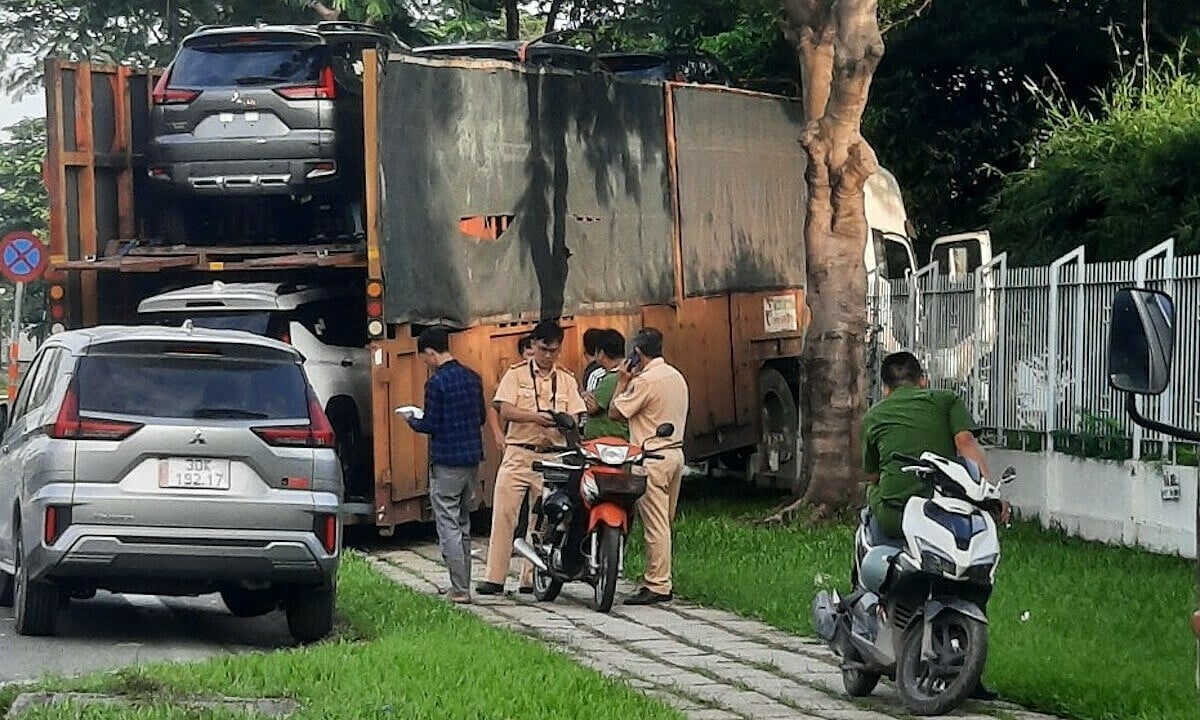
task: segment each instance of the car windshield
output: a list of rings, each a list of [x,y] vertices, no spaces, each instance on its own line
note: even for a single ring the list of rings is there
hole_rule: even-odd
[[[240,330],[263,336],[267,336],[271,317],[269,312],[248,312],[226,313],[194,312],[169,312],[144,315],[143,319],[149,323],[161,326],[180,326],[185,319],[190,319],[195,327],[211,329],[232,330]]]
[[[307,387],[302,370],[295,362],[237,358],[220,355],[177,356],[118,354],[82,357],[77,369],[76,380],[80,411],[85,414],[126,415],[179,419],[281,420],[308,418]]]
[[[226,87],[265,84],[298,84],[313,83],[318,80],[323,66],[322,45],[273,43],[232,43],[219,45],[193,45],[184,47],[172,64],[169,86],[176,88]]]

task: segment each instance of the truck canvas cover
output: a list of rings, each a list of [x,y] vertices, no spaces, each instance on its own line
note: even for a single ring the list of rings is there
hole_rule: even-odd
[[[389,61],[379,89],[380,241],[388,322],[471,324],[486,319],[552,317],[668,303],[675,297],[676,238],[680,241],[685,295],[804,286],[804,165],[794,104],[782,99],[711,88],[617,81],[605,76],[523,67],[501,61],[397,57]]]

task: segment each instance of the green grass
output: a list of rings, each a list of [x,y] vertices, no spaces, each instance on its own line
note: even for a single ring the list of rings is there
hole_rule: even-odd
[[[33,718],[84,718],[104,720],[111,718],[212,718],[243,717],[227,713],[187,711],[171,705],[171,699],[185,695],[294,698],[302,706],[293,718],[477,718],[588,717],[601,708],[603,716],[627,718],[681,718],[680,714],[661,703],[645,698],[619,682],[611,681],[536,642],[493,627],[443,601],[410,592],[381,577],[361,559],[350,554],[343,563],[339,589],[339,611],[348,619],[351,639],[337,639],[297,650],[222,657],[194,664],[156,664],[129,671],[42,683],[52,689],[130,694],[152,704],[133,714],[127,709],[93,708],[81,714],[80,708],[52,708],[25,717]],[[0,717],[16,695],[10,687],[0,689]]]
[[[1194,566],[1191,561],[1077,541],[1023,522],[1001,532],[1003,553],[995,592],[988,608],[991,622],[990,653],[985,678],[1004,698],[1042,710],[1088,720],[1195,720],[1199,709],[1195,681],[1196,645],[1188,624],[1195,600]],[[681,500],[674,551],[675,590],[682,597],[760,619],[782,629],[811,635],[810,602],[823,575],[825,586],[847,589],[851,554],[851,527],[836,525],[815,529],[801,526],[762,527],[747,520],[766,516],[771,499]],[[628,577],[639,577],[642,559],[639,541],[629,554]]]

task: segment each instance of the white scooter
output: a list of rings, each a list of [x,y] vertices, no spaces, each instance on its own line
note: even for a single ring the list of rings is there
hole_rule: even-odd
[[[996,524],[989,512],[999,508],[999,487],[981,478],[977,465],[969,460],[950,460],[929,452],[919,458],[897,455],[892,458],[904,463],[903,472],[916,474],[933,487],[933,498],[910,497],[903,513],[903,541],[884,536],[865,509],[856,536],[852,595],[844,599],[823,589],[813,601],[813,626],[840,658],[844,686],[849,696],[869,696],[883,675],[895,680],[904,706],[915,715],[941,715],[960,705],[976,687],[985,665],[988,646],[987,620],[984,609],[991,594],[1000,553]],[[1001,485],[1016,478],[1011,466],[1002,474]]]

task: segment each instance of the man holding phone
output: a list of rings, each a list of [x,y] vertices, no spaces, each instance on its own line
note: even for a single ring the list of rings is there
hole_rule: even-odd
[[[555,424],[554,413],[562,412],[574,416],[578,420],[586,411],[575,376],[557,364],[564,336],[563,328],[553,320],[538,322],[532,332],[533,358],[511,366],[500,380],[494,399],[501,421],[506,422],[504,451],[493,492],[493,513],[485,581],[476,584],[476,593],[483,595],[501,595],[510,567],[515,530],[523,500],[528,492],[531,499],[541,496],[543,476],[532,468],[533,461],[553,459],[554,447],[564,446],[565,440]],[[521,592],[532,592],[532,565],[523,561],[519,588]]]
[[[682,479],[684,457],[682,449],[656,449],[683,443],[689,403],[688,385],[682,374],[663,359],[663,337],[660,331],[647,327],[639,331],[633,338],[634,351],[621,365],[610,412],[611,419],[628,421],[632,441],[663,457],[646,460],[647,490],[638,503],[638,510],[645,529],[646,568],[642,587],[623,601],[628,605],[647,605],[669,601],[673,598],[671,572],[672,525]],[[667,438],[656,438],[657,427],[667,423],[673,424],[673,433]]]

